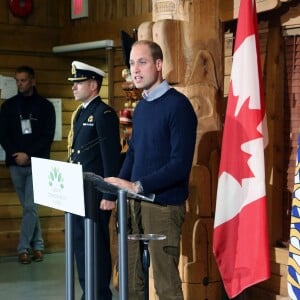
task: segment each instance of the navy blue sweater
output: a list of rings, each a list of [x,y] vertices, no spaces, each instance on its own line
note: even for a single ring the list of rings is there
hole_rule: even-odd
[[[190,101],[182,94],[172,88],[164,94],[153,101],[147,101],[143,99],[139,102],[134,112],[132,137],[130,141],[128,150],[119,177],[125,179],[132,181],[141,181],[145,194],[152,193],[156,194],[155,202],[166,205],[177,205],[182,203],[188,198],[188,191],[189,175],[192,163],[196,138],[197,118]]]

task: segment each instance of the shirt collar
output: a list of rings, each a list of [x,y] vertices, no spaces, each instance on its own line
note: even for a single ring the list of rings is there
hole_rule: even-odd
[[[152,101],[160,97],[171,88],[166,80],[164,80],[155,88],[148,93],[145,91],[142,92],[142,97],[147,101]]]
[[[89,101],[87,102],[82,103],[82,106],[84,109],[88,107],[87,106],[98,96],[95,97]]]

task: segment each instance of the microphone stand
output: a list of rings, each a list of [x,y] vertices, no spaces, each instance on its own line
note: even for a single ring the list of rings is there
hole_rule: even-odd
[[[128,263],[127,256],[128,258],[127,231],[127,197],[138,200],[143,201],[154,202],[155,194],[143,195],[137,194],[127,190],[121,189],[114,185],[108,183],[104,181],[102,177],[90,172],[84,172],[84,179],[93,183],[95,188],[99,190],[104,193],[109,193],[118,196],[118,219],[119,229],[118,233],[119,247],[118,255],[119,253],[119,300],[128,300]]]
[[[128,255],[127,234],[127,191],[120,189],[118,192],[118,214],[119,230],[118,234],[119,238],[119,247],[118,251],[119,261],[119,291],[120,300],[128,300],[128,263],[127,259]]]

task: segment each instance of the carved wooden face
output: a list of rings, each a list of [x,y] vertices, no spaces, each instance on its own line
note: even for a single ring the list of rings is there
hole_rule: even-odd
[[[166,19],[179,20],[185,20],[184,7],[184,2],[188,2],[190,1],[182,0],[153,0],[152,3],[153,19],[154,21]]]

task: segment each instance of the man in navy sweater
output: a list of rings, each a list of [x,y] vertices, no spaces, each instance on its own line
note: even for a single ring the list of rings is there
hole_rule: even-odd
[[[183,299],[180,277],[178,267],[180,252],[180,245],[181,229],[185,213],[185,201],[188,196],[188,190],[189,176],[192,164],[196,137],[197,117],[189,100],[182,94],[169,86],[162,76],[163,56],[161,48],[156,43],[149,41],[137,41],[132,47],[130,55],[130,69],[133,82],[137,88],[143,89],[142,98],[139,102],[133,114],[133,126],[132,135],[126,157],[118,177],[105,178],[106,181],[125,189],[140,193],[155,193],[155,203],[129,201],[130,233],[151,233],[167,235],[165,241],[151,242],[149,247],[154,277],[154,285],[160,300],[174,299],[179,300]],[[144,299],[144,288],[139,243],[131,241],[128,246],[129,260],[129,299]]]

